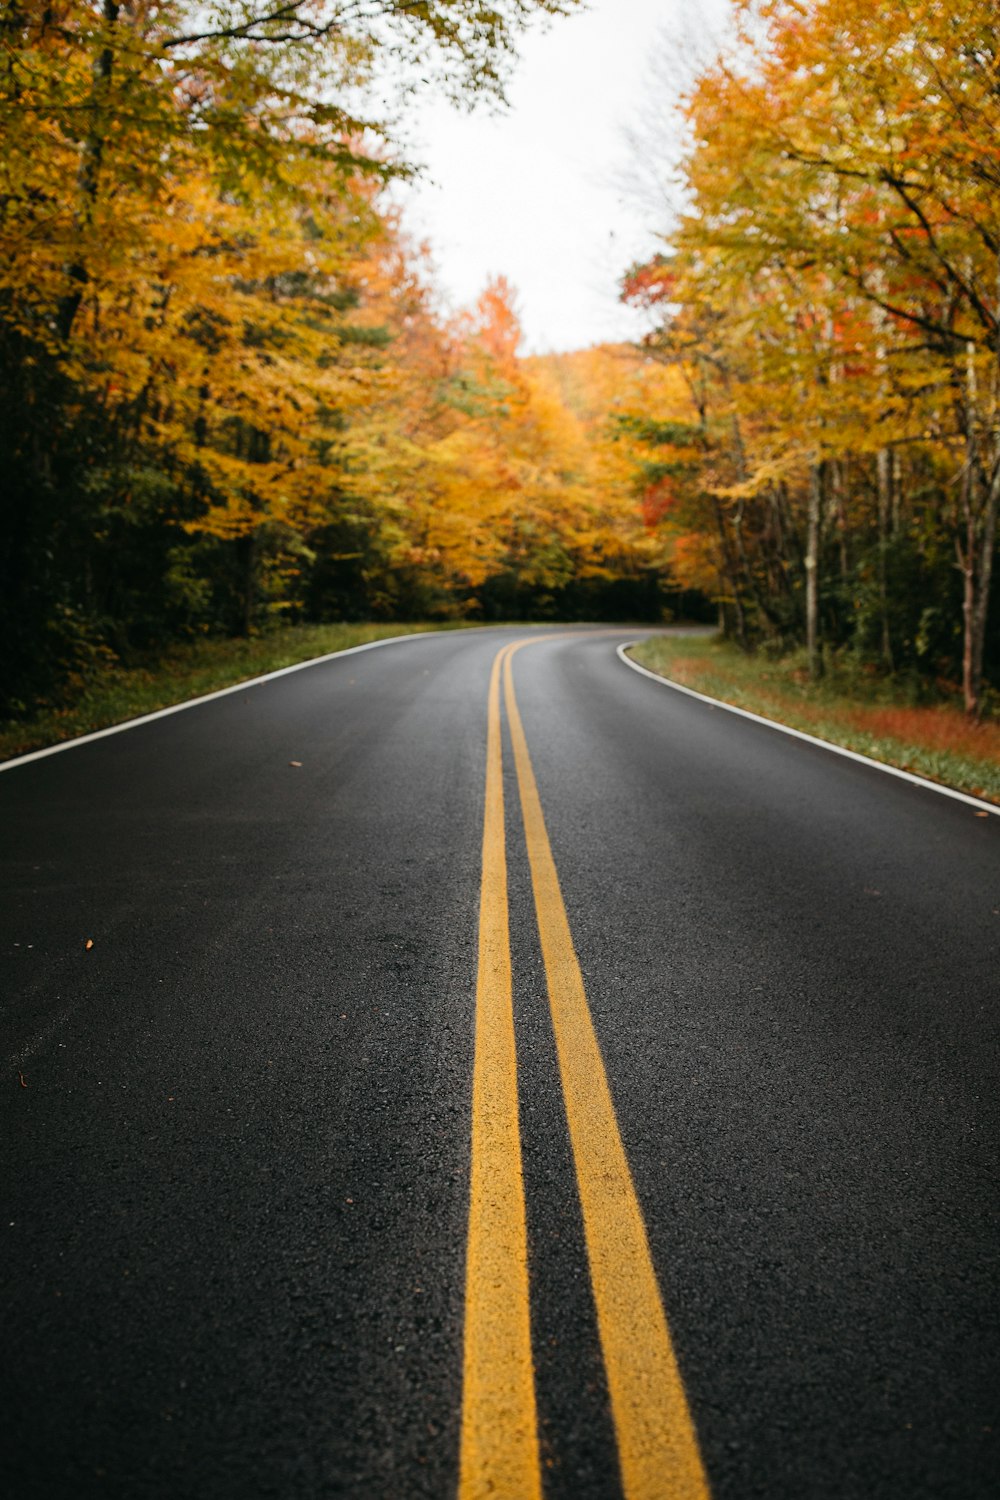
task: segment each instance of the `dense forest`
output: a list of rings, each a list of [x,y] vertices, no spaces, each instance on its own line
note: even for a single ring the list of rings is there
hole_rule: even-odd
[[[631,611],[656,582],[632,503],[608,477],[546,371],[518,363],[519,330],[510,289],[497,280],[465,316],[438,316],[423,253],[403,236],[385,188],[407,169],[386,126],[364,112],[376,80],[391,74],[405,93],[411,71],[465,99],[500,95],[513,40],[534,12],[564,13],[562,0],[408,4],[398,0],[326,0],[259,8],[232,0],[210,7],[119,0],[12,3],[3,11],[0,349],[6,398],[0,411],[7,497],[0,541],[4,700],[8,711],[58,693],[105,660],[130,656],[187,633],[249,633],[275,621],[608,611],[603,584],[626,585],[617,608]]]
[[[660,618],[713,609],[743,645],[806,646],[813,674],[837,649],[885,670],[962,683],[967,710],[979,713],[1000,673],[1000,626],[988,609],[1000,487],[1000,91],[995,10],[983,0],[871,8],[857,0],[776,0],[738,7],[734,40],[688,91],[682,215],[663,227],[663,252],[626,274],[623,296],[649,310],[656,326],[644,344],[524,358],[514,290],[497,276],[464,314],[441,312],[428,251],[407,238],[390,187],[412,169],[371,99],[436,86],[463,102],[500,97],[518,35],[530,21],[569,14],[578,0],[290,0],[268,8],[242,0],[5,0],[0,20],[0,362],[4,505],[0,528],[0,713],[54,701],[106,661],[132,659],[186,636],[253,633],[277,622],[377,619]]]
[[[1000,498],[1000,27],[992,0],[907,0],[873,7],[864,0],[765,0],[737,6],[737,39],[696,81],[685,104],[690,143],[682,174],[686,211],[669,229],[664,253],[629,272],[625,295],[658,314],[649,348],[684,373],[692,406],[686,421],[653,419],[636,427],[647,448],[647,504],[673,539],[669,552],[676,576],[722,600],[728,630],[741,641],[804,641],[812,674],[821,673],[827,649],[845,649],[886,670],[961,681],[967,711],[981,710],[984,678],[1000,674],[1000,623],[989,607]]]

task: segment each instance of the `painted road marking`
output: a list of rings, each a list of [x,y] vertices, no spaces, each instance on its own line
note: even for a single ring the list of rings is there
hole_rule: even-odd
[[[601,1053],[590,1014],[514,690],[511,660],[517,645],[504,654],[505,703],[512,742],[559,1065],[581,1203],[590,1270],[626,1500],[708,1500],[708,1486],[652,1262],[645,1227],[622,1142]]]
[[[702,693],[650,670],[627,654],[639,641],[632,641],[618,646],[616,654],[624,664],[658,684],[774,730],[915,785],[971,806],[987,814],[1000,816],[1000,806],[904,770],[790,726]]]
[[[442,631],[423,631],[408,635],[381,639],[346,648],[272,671],[190,699],[22,755],[0,763],[1,773],[147,724],[237,693],[243,692],[281,678],[337,659],[384,647],[419,640]]]
[[[500,669],[507,647],[494,660],[488,696],[487,762],[481,886],[472,1117],[471,1182],[467,1257],[459,1500],[541,1500],[541,1483],[531,1339],[525,1208],[520,1139],[510,951],[500,716]]]

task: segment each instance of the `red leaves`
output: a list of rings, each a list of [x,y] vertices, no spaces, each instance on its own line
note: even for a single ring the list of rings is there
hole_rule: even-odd
[[[676,507],[678,497],[675,487],[668,478],[662,478],[647,487],[642,496],[641,504],[643,519],[647,527],[651,530],[672,510]]]
[[[642,308],[654,307],[673,300],[676,287],[676,277],[665,257],[657,256],[652,261],[632,266],[622,280],[621,301]]]

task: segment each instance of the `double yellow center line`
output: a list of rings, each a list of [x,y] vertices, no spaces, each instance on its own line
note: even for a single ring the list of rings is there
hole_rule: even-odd
[[[511,661],[525,641],[504,647],[494,661],[488,694],[487,758],[473,1095],[471,1188],[467,1264],[459,1500],[541,1500],[542,1488],[531,1342],[528,1256],[520,1140],[508,906],[501,731],[501,678],[514,759],[560,1073],[581,1205],[589,1265],[626,1500],[707,1500],[709,1493],[649,1251],[649,1247],[584,989],[514,690]]]

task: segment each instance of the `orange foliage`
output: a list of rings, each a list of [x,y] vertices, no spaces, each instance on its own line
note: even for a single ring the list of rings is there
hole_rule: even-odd
[[[1000,724],[974,721],[957,709],[937,707],[869,707],[859,706],[843,715],[852,726],[881,738],[890,738],[929,749],[1000,764]]]

